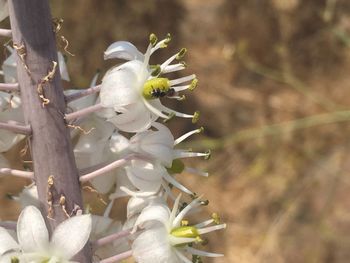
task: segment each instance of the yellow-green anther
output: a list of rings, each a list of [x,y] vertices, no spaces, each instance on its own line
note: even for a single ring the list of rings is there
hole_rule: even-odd
[[[19,263],[20,262],[18,257],[14,257],[16,256],[12,257],[11,258],[11,263]]]
[[[145,99],[149,100],[161,97],[163,96],[162,93],[166,93],[165,94],[170,90],[170,83],[168,79],[166,78],[152,78],[154,79],[147,80],[144,85],[142,94]]]
[[[201,243],[205,241],[199,236],[197,236],[196,239],[195,243],[196,242],[197,243]]]
[[[193,119],[192,117],[192,122],[193,124],[197,122],[198,122],[200,116],[200,112],[198,111],[197,110],[194,114]]]
[[[181,222],[181,226],[188,226],[189,225],[189,221],[187,220],[182,220]]]
[[[185,168],[185,166],[183,162],[179,159],[175,159],[174,161],[173,159],[172,166],[169,168],[167,168],[168,173],[171,174],[177,174],[182,173]]]
[[[198,86],[198,79],[194,78],[196,79],[193,79],[190,85],[189,90],[192,91]]]
[[[169,114],[167,119],[165,119],[164,118],[163,123],[166,123],[173,119],[176,115],[176,114],[172,112],[172,113]]]
[[[206,151],[206,156],[204,158],[205,160],[209,160],[211,157],[211,150],[210,149]]]
[[[186,99],[186,96],[184,95],[182,95],[176,99],[179,101],[182,101]]]
[[[158,40],[157,36],[153,33],[151,33],[149,37],[149,40],[152,46],[155,46]]]
[[[169,44],[172,39],[171,34],[169,33],[167,33],[164,43],[167,44],[165,45]]]
[[[195,238],[200,238],[198,231],[195,227],[191,226],[181,226],[176,228],[175,228],[171,230],[171,235],[175,236],[176,237]]]
[[[196,194],[195,192],[189,196],[192,198],[190,199],[194,199],[193,200],[198,198],[197,192]]]
[[[214,223],[218,225],[219,223],[220,225],[220,218],[218,214],[216,213],[212,213],[212,215],[211,216],[214,221]]]
[[[176,57],[177,61],[178,60],[182,59],[187,52],[187,49],[186,48],[182,48],[178,53]]]
[[[150,67],[152,71],[151,75],[155,77],[159,75],[161,72],[161,68],[159,64],[158,65],[154,65],[150,66]]]
[[[200,133],[204,132],[205,128],[203,126],[199,128],[199,133]]]
[[[200,203],[201,205],[205,206],[209,205],[209,200],[201,200]]]
[[[187,63],[184,61],[180,61],[182,62],[178,62],[185,68],[187,67]]]
[[[203,263],[203,262],[200,256],[196,255],[192,255],[192,263]]]

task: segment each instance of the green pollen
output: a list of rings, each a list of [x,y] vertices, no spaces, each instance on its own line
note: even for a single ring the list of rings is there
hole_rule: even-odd
[[[172,229],[171,233],[170,234],[176,237],[189,238],[200,238],[200,236],[197,229],[195,227],[191,226],[182,226]]]
[[[200,116],[200,112],[198,111],[197,110],[194,114],[193,119],[192,117],[192,122],[193,124],[198,122]]]
[[[194,78],[196,79],[193,79],[190,85],[189,90],[192,91],[198,86],[198,79]]]
[[[174,161],[173,159],[172,166],[169,168],[167,168],[168,173],[171,174],[177,174],[182,173],[185,168],[185,166],[183,162],[179,159],[175,159]]]
[[[14,256],[15,257],[11,257],[11,263],[19,263],[20,262],[19,258]]]
[[[182,59],[187,52],[187,49],[186,48],[182,48],[178,53],[176,57],[176,60],[178,60]]]
[[[149,37],[149,40],[152,46],[155,46],[158,41],[158,40],[157,36],[153,33],[151,33]]]
[[[152,78],[154,79],[147,80],[144,85],[143,88],[142,94],[145,99],[149,100],[158,98],[166,96],[170,91],[170,83],[168,79],[166,78]]]

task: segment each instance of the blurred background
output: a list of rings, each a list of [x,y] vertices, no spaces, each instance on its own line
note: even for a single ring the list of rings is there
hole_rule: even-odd
[[[180,75],[196,73],[199,79],[199,87],[192,93],[187,93],[187,100],[177,103],[166,101],[164,103],[183,112],[202,111],[199,125],[205,127],[205,132],[188,140],[187,146],[200,151],[212,150],[212,158],[208,161],[191,159],[188,164],[210,172],[209,179],[188,175],[180,176],[183,183],[210,200],[208,211],[217,212],[228,225],[227,230],[211,234],[209,245],[202,249],[226,254],[225,258],[203,261],[216,263],[227,262],[253,263],[264,262],[282,263],[307,262],[334,262],[341,263],[350,261],[350,155],[349,140],[350,124],[350,2],[346,0],[154,0],[88,0],[51,0],[53,17],[64,18],[64,23],[60,33],[70,41],[69,49],[76,57],[67,57],[71,83],[65,83],[66,88],[86,88],[97,70],[104,72],[117,61],[103,61],[102,55],[107,46],[116,40],[129,40],[143,52],[147,49],[149,33],[156,33],[160,39],[169,32],[174,37],[169,47],[151,58],[159,63],[185,46],[188,50],[186,58],[188,69]],[[27,182],[17,179],[0,178],[0,219],[16,219],[19,207],[6,195],[18,193]],[[180,135],[196,127],[189,122],[176,119],[168,124],[176,135]],[[96,212],[103,209],[95,205]],[[6,155],[11,158],[11,151]]]

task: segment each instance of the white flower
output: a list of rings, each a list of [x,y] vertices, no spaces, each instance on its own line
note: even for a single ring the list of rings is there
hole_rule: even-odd
[[[19,195],[17,199],[21,205],[22,209],[23,209],[28,206],[34,206],[39,208],[40,206],[40,201],[39,201],[37,188],[35,184],[31,184],[33,185],[25,186],[24,188]]]
[[[225,228],[226,224],[218,224],[216,215],[213,218],[196,225],[191,226],[184,223],[184,216],[191,210],[202,205],[198,199],[195,200],[178,213],[178,208],[180,199],[180,195],[176,200],[172,211],[165,205],[160,204],[146,207],[142,212],[135,223],[134,233],[138,227],[144,228],[143,232],[137,236],[132,245],[133,256],[138,263],[177,263],[182,262],[189,263],[193,262],[187,258],[187,255],[203,256],[210,257],[219,257],[224,255],[211,253],[199,250],[192,247],[197,243],[202,242],[201,235],[214,231]],[[217,224],[213,226],[207,226],[213,223]]]
[[[0,122],[16,122],[23,123],[24,119],[22,110],[20,97],[14,94],[9,94],[4,92],[0,92]],[[25,137],[24,135],[17,134],[10,131],[5,130],[1,129],[0,132],[0,152],[5,152],[9,150],[13,146]]]
[[[7,45],[8,46],[6,46],[10,53],[10,55],[3,63],[2,67],[4,78],[5,83],[15,83],[18,81],[17,74],[17,69],[16,54],[13,48]],[[58,60],[61,77],[63,80],[70,81],[65,60],[61,52],[57,52],[58,58]],[[1,15],[1,10],[0,12],[0,17]]]
[[[0,0],[0,23],[3,20],[9,15],[8,6],[7,0]]]
[[[184,63],[178,63],[170,65],[174,60],[179,60],[185,54],[185,49],[174,55],[162,64],[154,66],[149,66],[149,61],[151,54],[160,48],[166,47],[171,37],[162,40],[157,45],[153,34],[151,42],[144,56],[132,43],[124,41],[118,41],[109,46],[105,52],[104,59],[117,58],[131,60],[121,65],[113,68],[106,73],[102,81],[100,96],[100,102],[106,109],[102,115],[115,125],[118,129],[128,132],[140,132],[148,129],[155,120],[159,117],[166,119],[176,116],[187,118],[192,118],[195,122],[198,117],[198,113],[191,115],[180,113],[170,109],[161,104],[159,98],[165,97],[181,99],[177,93],[186,89],[193,89],[197,84],[196,76],[194,75],[172,80],[160,76],[167,73],[181,70],[185,68]],[[190,84],[179,86],[177,85],[191,81]]]
[[[20,262],[27,263],[38,262],[65,263],[75,262],[70,260],[75,255],[82,249],[88,240],[91,230],[91,215],[86,215],[74,216],[59,224],[54,231],[50,241],[48,231],[43,218],[39,210],[33,206],[27,206],[22,212],[19,217],[17,225],[17,232],[18,244],[13,238],[4,228],[0,228],[0,263],[9,263],[8,259],[12,257],[17,257]]]

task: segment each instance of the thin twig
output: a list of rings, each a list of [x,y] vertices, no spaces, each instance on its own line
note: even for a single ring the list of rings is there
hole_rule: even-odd
[[[73,94],[67,95],[65,97],[67,103],[71,102],[72,101],[76,100],[89,95],[92,94],[99,92],[101,88],[101,85],[97,85],[97,86],[86,89],[81,90],[77,90],[77,92]]]
[[[96,104],[96,105],[91,106],[83,109],[81,110],[76,111],[72,113],[66,114],[65,117],[66,121],[72,121],[72,120],[81,118],[86,116],[90,114],[98,111],[102,109],[104,107],[100,104]]]
[[[113,162],[99,169],[87,174],[80,176],[80,182],[83,183],[88,181],[98,176],[102,175],[119,167],[125,164],[127,164],[125,163],[136,156],[133,154],[131,154],[126,157]]]
[[[7,168],[0,168],[0,175],[9,175],[13,176],[20,177],[33,180],[34,178],[34,174],[33,172],[18,170]]]
[[[8,29],[0,29],[0,36],[7,37],[11,37],[12,35],[12,31]]]
[[[8,130],[9,131],[19,134],[27,135],[31,135],[32,131],[30,125],[21,125],[14,122],[7,123],[1,122],[0,123],[0,129]]]
[[[17,83],[0,83],[0,91],[5,91],[9,92],[10,91],[14,91],[18,92],[19,90],[19,84]]]

